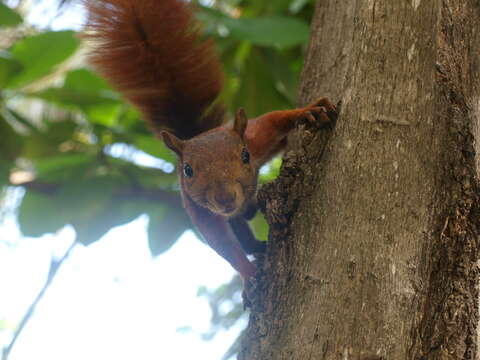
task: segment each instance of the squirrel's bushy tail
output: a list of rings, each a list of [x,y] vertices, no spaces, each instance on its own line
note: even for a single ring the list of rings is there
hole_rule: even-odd
[[[87,11],[87,25],[84,37],[91,40],[92,46],[88,60],[103,77],[144,115],[145,119],[155,130],[168,129],[172,131],[179,137],[185,139],[190,138],[202,132],[218,126],[223,122],[223,109],[214,103],[222,87],[223,73],[212,41],[205,41],[201,39],[198,23],[194,20],[190,4],[182,0],[84,0]]]

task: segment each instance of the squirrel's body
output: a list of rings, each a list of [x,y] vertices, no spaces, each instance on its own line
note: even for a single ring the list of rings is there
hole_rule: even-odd
[[[255,267],[244,254],[263,251],[264,244],[255,239],[244,217],[252,217],[259,168],[285,147],[288,133],[300,119],[329,123],[336,114],[334,105],[324,97],[308,107],[292,110],[270,112],[255,119],[247,120],[243,110],[239,110],[233,123],[224,124],[224,110],[217,100],[223,80],[221,68],[212,42],[200,40],[198,25],[193,19],[189,3],[179,0],[86,0],[88,16],[86,37],[92,40],[94,47],[90,56],[90,62],[124,97],[140,110],[152,128],[179,157],[178,171],[183,203],[193,222],[210,246],[222,256],[246,279],[254,275]]]

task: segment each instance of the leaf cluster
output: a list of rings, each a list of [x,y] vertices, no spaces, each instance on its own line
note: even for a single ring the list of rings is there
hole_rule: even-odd
[[[40,29],[22,31],[26,24],[21,15],[0,2],[0,36],[7,31],[19,31],[14,42],[0,51],[0,187],[23,186],[26,192],[18,210],[18,218],[23,235],[38,236],[57,231],[69,223],[75,228],[78,241],[87,245],[96,241],[112,228],[131,221],[142,214],[148,214],[150,220],[148,229],[150,249],[154,256],[168,249],[191,224],[181,206],[174,168],[177,160],[167,148],[152,136],[134,109],[123,101],[121,97],[81,61],[81,43],[75,31]],[[205,36],[214,37],[223,61],[227,81],[222,98],[231,114],[241,105],[251,117],[267,111],[293,106],[303,50],[307,40],[309,15],[312,11],[313,1],[303,0],[254,1],[229,0],[197,3],[197,17],[204,25]],[[266,238],[266,224],[260,217],[252,223],[260,238]],[[270,179],[272,172],[266,171],[262,178]],[[270,168],[278,169],[278,164]]]

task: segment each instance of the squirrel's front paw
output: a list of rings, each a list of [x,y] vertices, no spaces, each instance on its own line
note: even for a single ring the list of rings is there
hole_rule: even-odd
[[[305,116],[307,120],[311,123],[317,123],[323,126],[332,126],[336,122],[338,115],[337,108],[327,97],[323,97],[308,105],[305,110]]]

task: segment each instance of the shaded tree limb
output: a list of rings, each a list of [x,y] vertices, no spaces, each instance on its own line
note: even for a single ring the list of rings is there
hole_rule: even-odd
[[[164,190],[143,188],[136,186],[131,186],[129,187],[124,187],[117,191],[116,195],[125,200],[142,198],[144,200],[149,200],[162,203],[170,207],[183,208],[181,202],[180,196],[175,192]],[[10,184],[13,186],[21,186],[28,190],[32,190],[45,195],[52,195],[61,188],[61,184],[50,183],[36,180],[29,181],[19,184]]]

